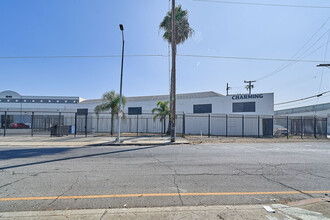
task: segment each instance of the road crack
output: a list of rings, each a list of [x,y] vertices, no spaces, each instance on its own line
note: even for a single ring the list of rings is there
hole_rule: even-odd
[[[155,160],[160,164],[166,167],[171,171],[173,172],[172,177],[173,175],[173,182],[177,190],[178,195],[182,206],[183,205],[184,205],[181,195],[180,189],[177,183],[177,176],[181,174],[177,174],[177,171],[174,169],[169,165],[168,165],[160,160],[149,150],[150,153],[153,159]]]
[[[0,189],[7,186],[11,185],[24,180],[31,177],[34,177],[44,172],[40,172],[38,173],[34,173],[22,178],[6,184],[0,186]],[[13,175],[17,175],[17,173],[13,173]]]
[[[77,184],[78,180],[78,177],[72,185],[71,183],[71,186],[65,191],[58,196],[56,197],[58,198],[56,198],[51,202],[47,205],[47,207],[51,205],[55,202],[62,196],[66,193],[70,191],[71,189],[72,191],[73,186]]]
[[[273,182],[280,185],[290,189],[296,191],[309,197],[314,198],[311,194],[306,193],[301,190],[288,185],[270,178],[269,176],[286,175],[288,175],[279,167],[283,165],[282,163],[278,164],[268,164],[258,163],[259,167],[255,169],[255,173],[250,173],[246,171],[236,168],[238,170],[243,173],[247,175],[258,175],[270,182]],[[264,172],[266,168],[266,166],[273,168],[276,172],[276,174],[267,174]],[[271,171],[270,173],[272,173]]]

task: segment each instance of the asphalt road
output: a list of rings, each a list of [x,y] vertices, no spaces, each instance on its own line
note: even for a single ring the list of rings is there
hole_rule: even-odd
[[[190,145],[131,147],[92,146],[42,147],[20,146],[0,147],[0,211],[42,210],[123,207],[140,207],[198,205],[245,204],[277,203],[313,197],[325,197],[326,192],[330,194],[330,142],[307,142],[305,143],[255,143],[204,145]]]

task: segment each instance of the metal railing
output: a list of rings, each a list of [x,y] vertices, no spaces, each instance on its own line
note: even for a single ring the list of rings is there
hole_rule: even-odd
[[[327,118],[317,117],[276,116],[240,115],[206,114],[192,114],[178,113],[176,116],[176,132],[178,136],[191,135],[198,135],[236,137],[287,137],[285,138],[297,137],[301,138],[308,137],[318,138],[327,136]],[[96,114],[92,112],[87,115],[78,115],[74,112],[35,111],[31,112],[4,111],[0,113],[1,119],[0,136],[13,135],[50,135],[52,128],[57,125],[58,130],[67,130],[66,135],[73,135],[102,134],[116,133],[117,129],[117,117],[107,113]],[[169,116],[164,121],[152,114],[130,115],[126,114],[121,123],[121,132],[133,135],[165,135],[169,130]],[[69,127],[69,129],[61,129],[61,126]]]

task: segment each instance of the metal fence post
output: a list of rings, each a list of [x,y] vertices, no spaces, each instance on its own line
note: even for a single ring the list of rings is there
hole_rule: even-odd
[[[137,137],[138,135],[138,127],[139,129],[138,122],[138,114],[137,117]]]
[[[301,117],[301,139],[303,139],[304,129],[304,124],[303,117]]]
[[[74,137],[76,137],[77,133],[77,113],[75,113],[75,130]]]
[[[88,116],[86,113],[85,118],[85,137],[87,137],[87,126],[88,120]]]
[[[244,115],[242,115],[242,137],[244,137]]]
[[[226,137],[228,137],[228,115],[226,113]]]
[[[182,127],[183,131],[183,135],[182,135],[184,138],[185,134],[185,113],[183,113],[183,129]]]
[[[61,123],[61,112],[59,112],[59,117],[58,121],[57,132],[56,131],[57,135],[61,136],[61,127],[60,129]]]
[[[289,139],[289,117],[287,115],[287,139]]]
[[[99,114],[97,114],[97,126],[96,133],[99,133]]]
[[[31,135],[33,138],[34,132],[34,112],[32,112],[31,119]]]
[[[5,115],[4,124],[4,136],[6,136],[7,122],[7,111],[5,111]]]
[[[274,116],[272,116],[272,138],[274,138]]]
[[[163,127],[163,134],[166,134],[166,116],[162,117],[164,118]]]
[[[211,118],[211,114],[209,114],[208,117],[208,136],[210,139],[210,125],[211,121],[210,123]]]
[[[325,136],[327,139],[328,131],[328,117],[326,117],[325,128]]]
[[[148,133],[148,118],[146,118],[146,133]]]
[[[314,138],[317,138],[316,133],[316,117],[314,115]]]
[[[258,138],[260,138],[260,115],[258,115]]]

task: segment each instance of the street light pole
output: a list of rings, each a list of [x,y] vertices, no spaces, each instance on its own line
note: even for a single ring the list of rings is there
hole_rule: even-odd
[[[122,113],[121,111],[122,95],[122,85],[123,73],[123,69],[124,53],[124,28],[122,24],[119,25],[121,32],[122,30],[122,42],[123,40],[122,47],[122,55],[121,70],[120,87],[120,98],[119,103],[118,120],[118,124],[117,139],[118,144],[120,141],[120,129]]]

